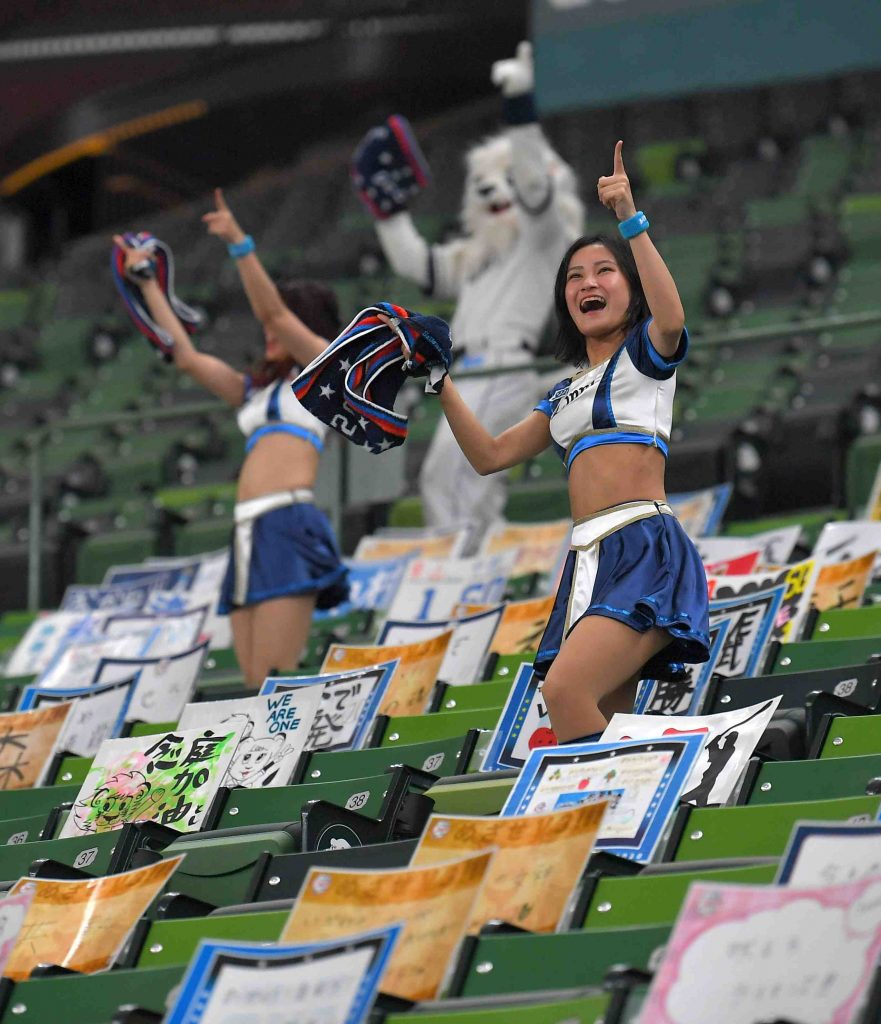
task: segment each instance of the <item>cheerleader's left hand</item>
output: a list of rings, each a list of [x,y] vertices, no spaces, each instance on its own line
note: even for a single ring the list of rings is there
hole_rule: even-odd
[[[632,194],[630,182],[625,169],[622,155],[623,141],[619,140],[616,144],[614,154],[614,165],[612,175],[599,177],[597,187],[599,199],[602,204],[613,212],[619,221],[625,220],[635,215],[636,209]]]

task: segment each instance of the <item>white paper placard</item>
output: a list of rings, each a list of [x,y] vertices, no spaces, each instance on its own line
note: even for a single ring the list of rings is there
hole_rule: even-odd
[[[217,726],[222,732],[240,727],[242,736],[221,784],[228,787],[261,788],[287,785],[300,755],[304,751],[313,720],[321,700],[321,690],[317,687],[305,687],[279,693],[240,699],[190,704],[186,706],[178,724],[179,730]]]
[[[858,823],[844,822],[804,822],[795,823],[785,853],[781,859],[775,884],[789,885],[795,888],[853,883],[868,878],[881,877],[881,822]]]
[[[502,600],[516,557],[516,551],[506,551],[490,556],[461,559],[450,558],[428,559],[415,559],[410,562],[388,612],[388,618],[403,621],[426,621],[452,617],[454,608],[459,604],[495,604]]]
[[[11,655],[5,667],[5,676],[15,676],[38,675],[45,671],[71,636],[77,633],[89,617],[81,612],[63,612],[59,611],[40,616],[31,624]]]
[[[169,657],[192,648],[199,639],[208,614],[207,604],[203,606],[175,613],[159,614],[131,614],[110,616],[104,621],[103,632],[106,637],[121,636],[150,629],[155,630],[147,653],[154,657]]]
[[[711,715],[690,715],[665,724],[656,716],[615,713],[601,737],[602,742],[672,736],[695,733],[704,735],[706,742],[680,797],[680,801],[702,806],[727,802],[780,701],[780,696],[745,709]]]
[[[839,521],[825,524],[813,549],[812,557],[823,565],[850,561],[873,552],[881,552],[881,527],[881,522],[861,521]],[[881,553],[876,555],[873,571],[873,578],[878,578],[881,573]]]
[[[133,658],[142,655],[149,647],[152,636],[152,627],[139,634],[133,633],[82,644],[72,644],[66,647],[38,680],[40,686],[46,688],[73,688],[86,686],[92,683],[98,666],[103,658]]]
[[[76,756],[93,757],[104,740],[118,735],[124,722],[135,679],[130,678],[122,681],[95,686],[66,689],[47,689],[36,686],[25,687],[20,700],[19,710],[27,710],[44,706],[51,703],[69,702],[71,707],[57,743],[57,750]]]
[[[193,694],[208,647],[203,643],[190,650],[168,658],[119,659],[115,658],[102,658],[95,672],[93,684],[127,678],[134,673],[138,675],[127,713],[127,720],[151,723],[176,722]]]

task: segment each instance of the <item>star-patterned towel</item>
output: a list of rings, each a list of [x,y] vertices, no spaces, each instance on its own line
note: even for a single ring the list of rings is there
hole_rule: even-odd
[[[377,454],[404,443],[407,432],[407,417],[394,411],[394,403],[406,377],[429,376],[430,386],[436,389],[451,362],[451,339],[448,325],[440,318],[418,314],[387,302],[380,302],[361,311],[341,334],[321,355],[310,363],[291,384],[294,394],[303,406],[319,420],[336,430],[353,443]],[[379,319],[379,313],[391,317],[390,326]],[[402,342],[409,348],[409,358],[402,352]]]
[[[429,184],[430,174],[428,166],[406,118],[400,115],[392,115],[383,124],[370,129],[359,144],[353,156],[350,171],[353,184],[359,196],[374,217],[381,220],[406,208],[408,201]]]
[[[123,237],[128,247],[145,249],[151,252],[150,264],[144,268],[148,276],[154,276],[165,293],[171,307],[187,331],[192,334],[204,323],[204,314],[185,303],[176,295],[174,285],[174,259],[170,247],[147,232],[125,233]],[[111,253],[111,268],[115,284],[125,304],[130,317],[137,329],[163,357],[167,362],[172,360],[173,338],[154,321],[147,308],[142,296],[140,287],[125,274],[125,252],[119,245],[113,245]]]

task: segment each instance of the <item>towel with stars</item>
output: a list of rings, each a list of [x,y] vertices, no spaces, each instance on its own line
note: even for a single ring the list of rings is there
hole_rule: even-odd
[[[382,220],[406,208],[409,200],[426,187],[430,180],[430,172],[407,119],[400,115],[392,115],[383,124],[370,129],[359,144],[353,156],[350,172],[355,189],[373,217]]]
[[[130,272],[143,279],[156,278],[174,312],[188,332],[192,334],[204,324],[204,314],[185,303],[176,295],[174,285],[174,259],[170,247],[147,232],[125,233],[123,237],[128,247],[148,250],[151,254],[149,259],[133,268]],[[114,244],[111,254],[111,268],[115,284],[124,302],[130,317],[135,326],[167,362],[172,360],[173,339],[170,334],[156,323],[148,311],[139,286],[125,272],[125,251],[119,246]]]
[[[302,405],[319,420],[336,430],[353,443],[377,454],[404,443],[407,433],[407,417],[394,411],[394,402],[407,377],[428,377],[426,391],[439,391],[451,361],[451,340],[449,327],[441,318],[415,313],[386,301],[363,309],[322,354],[310,363],[292,383],[293,392]],[[402,352],[402,342],[410,352],[409,359]],[[379,318],[381,313],[392,321],[388,325]]]

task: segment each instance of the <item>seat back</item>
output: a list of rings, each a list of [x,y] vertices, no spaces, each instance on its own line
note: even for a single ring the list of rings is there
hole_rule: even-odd
[[[881,659],[881,635],[862,638],[849,638],[834,640],[814,640],[781,644],[775,652],[770,668],[772,674],[785,674],[864,663],[874,659]]]
[[[419,715],[391,717],[379,716],[377,723],[378,743],[375,736],[372,740],[371,746],[394,747],[461,736],[472,729],[494,730],[501,714],[501,707],[459,711],[450,711]]]
[[[820,759],[845,758],[875,754],[881,750],[881,714],[851,717],[843,716],[835,716],[831,720],[818,755]]]
[[[753,805],[784,803],[805,800],[832,799],[865,795],[869,781],[881,778],[881,753],[859,756],[839,757],[815,760],[751,763],[739,803]]]
[[[258,942],[273,942],[278,940],[285,922],[289,915],[289,911],[268,911],[225,916],[221,915],[149,922],[142,920],[137,928],[129,955],[138,968],[157,967],[188,963],[200,941],[206,939]]]
[[[394,748],[388,747],[369,748],[363,750],[327,752],[315,751],[303,755],[294,772],[292,782],[330,782],[382,774],[392,765],[403,764],[442,776],[457,774],[464,770],[463,759],[469,756],[476,737],[472,732],[456,736],[410,744],[395,744]]]

